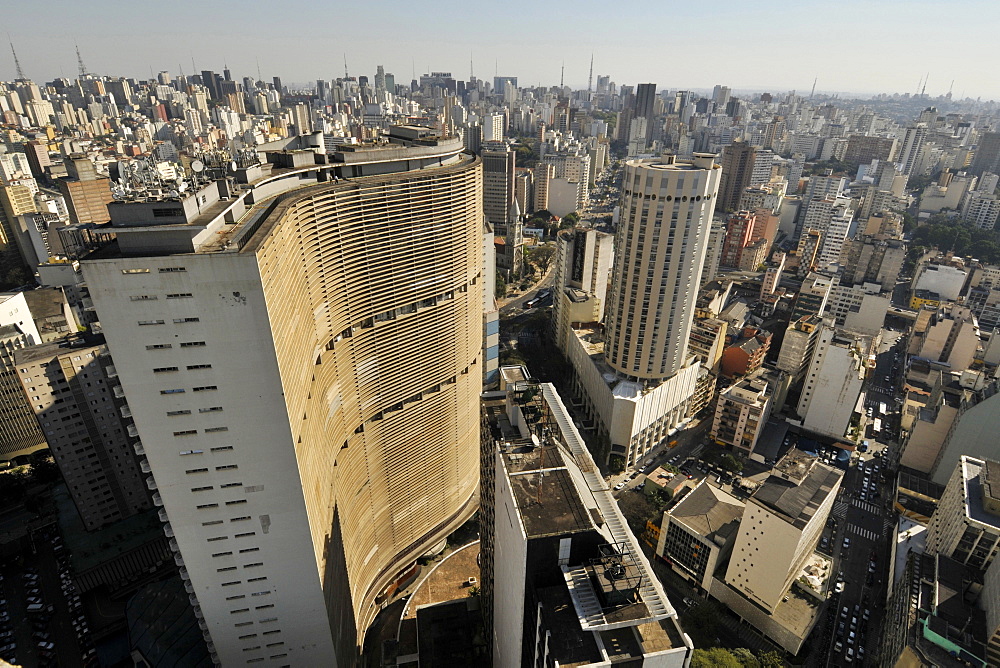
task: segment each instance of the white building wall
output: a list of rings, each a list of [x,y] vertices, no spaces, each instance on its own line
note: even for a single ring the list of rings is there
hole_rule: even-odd
[[[521,662],[521,646],[523,635],[525,573],[527,550],[527,539],[509,481],[503,456],[499,450],[493,453],[495,460],[495,523],[494,581],[504,586],[494,588],[493,631],[493,666],[519,666]]]
[[[857,403],[863,382],[863,374],[860,368],[861,361],[846,347],[832,343],[837,330],[825,328],[818,338],[807,374],[797,411],[804,420],[803,426],[807,429],[834,438],[843,438]]]
[[[39,345],[42,340],[29,309],[23,292],[15,293],[0,294],[0,326],[15,325],[21,333],[25,335],[27,345]]]
[[[146,455],[156,476],[156,505],[162,505],[222,665],[241,665],[260,655],[272,665],[315,666],[335,663],[333,646],[274,349],[256,258],[252,255],[208,254],[91,261],[82,266]],[[284,642],[280,649],[255,649],[274,642]],[[157,373],[152,369],[177,367],[177,372]],[[174,322],[198,314],[196,322]],[[143,295],[157,298],[132,301],[131,297]],[[190,368],[205,363],[212,368]],[[139,325],[144,321],[164,324]]]

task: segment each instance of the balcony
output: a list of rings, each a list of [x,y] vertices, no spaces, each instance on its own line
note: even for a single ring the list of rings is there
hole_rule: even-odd
[[[84,310],[92,312],[96,310],[92,299],[88,297],[80,298]]]
[[[138,431],[133,422],[127,425],[127,432],[130,437],[136,438],[140,435]]]
[[[185,581],[184,584],[184,588],[186,593],[193,594],[194,592],[194,588],[190,581]]]
[[[206,622],[202,619],[198,621],[198,625],[201,631],[207,631],[209,627],[208,626],[207,622]]]
[[[190,578],[188,570],[185,568],[180,568],[178,573],[182,580],[186,582],[190,582]]]
[[[158,492],[155,492],[152,497],[153,504],[160,508],[164,505],[161,497]]]
[[[176,553],[179,553],[179,545],[175,538],[171,538],[168,542],[168,544],[171,550]]]
[[[147,487],[150,491],[154,491],[154,492],[158,490],[158,486],[153,476],[149,476],[146,480]]]
[[[163,530],[166,537],[170,538],[174,538],[174,531],[171,524],[168,522],[163,524]]]
[[[142,472],[147,474],[151,473],[151,467],[147,459],[144,458],[139,461],[140,469]]]
[[[116,398],[125,398],[125,393],[123,389],[120,385],[115,385],[113,388],[113,393]]]
[[[115,365],[108,365],[105,369],[105,373],[108,378],[117,378],[118,374]]]
[[[178,567],[182,567],[185,566],[184,560],[183,560],[182,556],[178,553],[174,555],[174,559],[175,563]]]
[[[120,412],[123,418],[132,418],[132,413],[129,406],[126,404],[120,407]]]
[[[169,520],[168,516],[165,510],[161,508],[158,512],[158,516],[159,520],[163,523],[168,522]]]
[[[146,454],[143,446],[141,441],[137,441],[133,443],[133,447],[135,452],[137,456],[143,456]]]
[[[189,603],[190,603],[192,607],[198,607],[198,599],[196,595],[190,593],[189,598]]]

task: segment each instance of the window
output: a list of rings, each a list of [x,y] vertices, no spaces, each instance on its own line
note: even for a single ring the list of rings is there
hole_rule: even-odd
[[[241,554],[259,551],[260,547],[254,547],[250,548],[240,549],[239,552]],[[254,594],[255,596],[259,594]]]
[[[236,570],[236,566],[230,566],[228,567],[217,568],[217,572],[228,572]]]
[[[225,540],[229,539],[228,538],[228,536],[216,536],[207,539],[207,542],[215,542]]]
[[[161,395],[174,394],[184,393],[186,391],[183,389],[170,389],[166,390],[161,390],[160,393]]]
[[[209,391],[213,391],[218,389],[218,387],[214,385],[208,386],[202,386],[194,387],[193,390],[195,392]]]
[[[144,274],[149,273],[150,270],[147,268],[134,268],[132,269],[122,269],[121,272],[123,275],[140,274]]]
[[[185,430],[181,431],[176,431],[172,434],[176,437],[193,435],[197,434],[197,430]]]
[[[239,517],[235,517],[230,519],[230,522],[248,521],[252,518],[249,516],[241,516]]]
[[[172,344],[154,344],[146,346],[146,350],[151,350],[168,349],[172,348]]]
[[[194,342],[184,342],[180,343],[180,347],[184,348],[187,347],[203,347],[207,345],[205,341],[196,341]],[[159,321],[158,325],[159,324],[163,324],[163,321]]]
[[[206,434],[207,433],[224,432],[228,431],[228,427],[214,427],[212,428],[208,428],[204,430]]]
[[[204,509],[217,508],[219,504],[215,503],[210,503],[212,504],[204,504],[196,506],[197,509]]]
[[[164,320],[140,320],[137,325],[143,326],[156,325],[160,325],[164,324]]]
[[[268,577],[264,576],[259,576],[261,577],[249,578],[248,578],[247,582],[249,583],[251,582],[266,581]]]
[[[198,364],[194,365],[188,365],[186,368],[189,370],[204,369],[208,369],[212,368],[212,364]]]
[[[211,486],[205,486],[201,487],[192,488],[190,492],[199,492],[212,490],[215,487]]]
[[[198,413],[205,413],[220,412],[224,410],[220,405],[216,407],[200,408]]]
[[[213,558],[216,558],[224,556],[232,556],[232,551],[227,551],[218,553],[211,554]]]
[[[195,317],[187,317],[183,318],[174,318],[172,323],[179,324],[186,323],[199,322],[201,318]]]
[[[174,416],[187,415],[191,414],[191,410],[179,410],[175,411],[167,411],[166,414],[168,416]]]
[[[252,568],[259,567],[263,565],[263,562],[252,562],[254,563],[249,563],[243,566],[243,567],[247,569]]]
[[[240,533],[235,535],[234,537],[237,538],[248,537],[256,535],[256,532],[248,532],[244,533]]]
[[[214,520],[210,521],[202,522],[202,526],[209,526],[221,524],[223,523],[223,520]]]
[[[242,581],[236,580],[238,581],[231,581],[222,583],[221,586],[225,587],[227,586],[231,586],[241,584]]]
[[[195,469],[191,469],[186,471],[185,473],[188,474],[193,474],[209,472],[207,468],[197,468]]]
[[[178,367],[164,367],[154,368],[153,371],[154,373],[175,372],[179,370]]]
[[[167,300],[168,299],[192,298],[194,294],[190,293],[171,293],[166,295]]]
[[[179,453],[182,456],[198,454],[203,454],[203,450],[186,450],[188,451],[183,451]]]
[[[216,466],[215,469],[217,471],[230,470],[234,470],[238,468],[238,465],[234,464],[230,464],[232,465],[228,465]]]
[[[234,482],[232,483],[228,483],[220,485],[220,488],[224,489],[227,488],[237,487],[242,486],[243,482]]]
[[[159,298],[155,295],[134,295],[130,297],[130,301],[145,301],[156,300]]]
[[[240,500],[227,501],[226,504],[227,506],[234,505],[246,504],[248,501],[244,499],[238,499]]]
[[[228,451],[229,451],[233,450],[233,446],[217,446],[219,447],[215,447],[211,448],[211,452]]]
[[[158,269],[158,273],[169,273],[186,272],[186,267],[164,267]],[[148,273],[148,269],[143,271]],[[182,211],[181,214],[176,215],[183,215]]]

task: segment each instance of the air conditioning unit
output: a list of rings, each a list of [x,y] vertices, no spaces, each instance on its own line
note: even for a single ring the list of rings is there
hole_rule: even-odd
[[[469,577],[467,581],[467,586],[472,586],[476,585],[477,581],[477,577]]]

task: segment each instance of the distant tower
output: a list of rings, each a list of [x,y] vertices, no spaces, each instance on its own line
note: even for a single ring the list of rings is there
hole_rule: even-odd
[[[588,79],[588,87],[587,89],[588,93],[592,91],[593,73],[593,52],[592,54],[590,64]]]
[[[9,41],[16,69],[17,78],[20,80],[25,80],[26,78],[24,74],[20,63],[13,45],[12,41]]]
[[[87,74],[86,68],[82,59],[78,45],[75,45],[75,48],[78,61],[79,76],[81,80],[82,79],[86,78]]]

